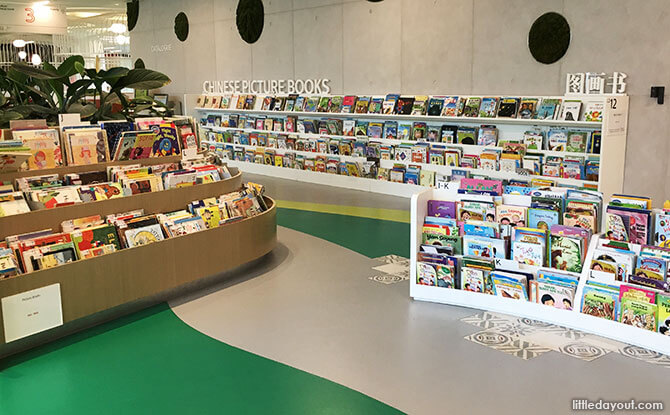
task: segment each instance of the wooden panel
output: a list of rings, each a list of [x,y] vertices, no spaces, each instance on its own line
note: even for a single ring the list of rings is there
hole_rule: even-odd
[[[276,245],[276,211],[274,201],[266,197],[269,209],[257,216],[212,229],[161,241],[152,244],[126,249],[107,255],[73,262],[69,264],[0,281],[0,298],[60,282],[64,324],[133,301],[157,294],[197,280],[230,270],[263,256],[271,251]],[[0,357],[3,353],[4,330],[0,330]],[[0,322],[2,317],[0,309]]]
[[[56,232],[60,230],[60,223],[66,220],[90,216],[98,214],[103,216],[114,213],[119,213],[135,209],[143,208],[146,214],[162,213],[186,208],[189,202],[215,196],[219,196],[239,189],[242,185],[241,174],[236,168],[228,168],[234,177],[217,182],[142,194],[106,200],[38,210],[16,215],[0,217],[0,240],[13,235],[50,228]]]
[[[138,160],[115,161],[79,166],[63,166],[51,169],[10,172],[0,174],[0,181],[8,181],[13,183],[16,178],[54,174],[64,175],[64,174],[106,170],[108,166],[139,164],[147,166],[152,165],[168,163],[175,163],[181,161],[181,156],[171,156],[165,157],[150,158]]]

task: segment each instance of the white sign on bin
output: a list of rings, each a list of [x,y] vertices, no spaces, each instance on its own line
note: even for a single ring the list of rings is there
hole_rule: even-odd
[[[59,326],[63,324],[60,284],[51,285],[2,298],[1,302],[5,341],[10,342]]]

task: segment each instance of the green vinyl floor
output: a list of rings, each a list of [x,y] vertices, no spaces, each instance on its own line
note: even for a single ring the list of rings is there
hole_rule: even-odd
[[[87,330],[33,350],[0,361],[0,415],[61,414],[308,414],[385,414],[399,411],[365,395],[330,381],[225,344],[204,335],[185,324],[164,303],[148,309]],[[278,224],[324,238],[371,257],[389,254],[408,256],[409,224],[364,218],[280,208],[278,212]]]

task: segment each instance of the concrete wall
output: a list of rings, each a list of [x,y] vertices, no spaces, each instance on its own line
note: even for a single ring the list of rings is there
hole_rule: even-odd
[[[669,105],[659,106],[649,96],[650,85],[670,85],[670,19],[667,0],[387,0],[380,2],[333,0],[265,0],[265,30],[257,43],[248,46],[238,35],[235,20],[236,0],[141,0],[139,22],[131,34],[132,57],[142,57],[148,67],[166,72],[174,81],[165,90],[171,94],[198,93],[204,80],[306,78],[329,78],[333,93],[380,94],[395,92],[414,94],[464,94],[559,95],[563,93],[565,72],[620,71],[628,74],[628,92],[631,96],[629,128],[625,175],[625,192],[650,195],[658,206],[670,195],[670,171],[667,167],[670,148],[666,143],[670,124]],[[527,31],[537,17],[548,11],[562,12],[572,27],[572,41],[567,53],[558,63],[546,65],[535,62],[527,48]],[[174,18],[180,10],[187,13],[190,23],[190,33],[186,42],[180,42],[173,33]],[[170,52],[152,52],[152,45],[171,44]]]

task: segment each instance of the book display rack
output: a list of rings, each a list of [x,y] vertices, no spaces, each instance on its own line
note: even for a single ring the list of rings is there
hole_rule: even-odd
[[[562,191],[558,188],[535,190],[522,194],[506,190],[498,196],[488,191],[475,193],[467,183],[459,190],[428,189],[414,195],[411,201],[411,233],[410,296],[416,300],[456,305],[518,316],[580,330],[669,355],[670,297],[667,280],[667,263],[670,253],[666,242],[668,210],[651,211],[649,198],[615,195],[605,207],[598,192],[568,190],[561,200],[563,214],[553,215],[545,203]],[[470,214],[489,204],[494,207],[486,218]],[[516,227],[506,230],[504,225],[516,221]]]
[[[239,95],[186,97],[186,102],[194,102],[191,112],[199,123],[201,146],[220,155],[245,171],[304,181],[409,197],[419,189],[448,187],[449,182],[465,177],[597,189],[607,195],[622,191],[627,122],[627,95],[598,95],[553,97],[530,97],[416,96],[406,97],[391,94],[377,97],[335,96],[320,97]]]
[[[91,324],[124,312],[122,306],[156,298],[200,280],[230,271],[262,257],[276,246],[276,209],[273,199],[262,195],[262,186],[249,184],[242,187],[242,175],[236,167],[229,167],[230,177],[209,183],[197,184],[106,200],[102,200],[31,211],[0,218],[0,237],[4,243],[7,236],[50,229],[64,232],[56,235],[70,236],[76,252],[76,260],[67,260],[66,249],[30,258],[35,270],[12,271],[7,262],[9,247],[0,247],[3,269],[0,281],[0,320],[5,328],[0,333],[0,356],[11,354],[61,336],[74,327]],[[88,226],[80,227],[83,239],[66,230],[64,224],[97,217],[107,218],[103,225],[92,225],[91,229],[114,227],[116,249],[99,253],[106,245],[85,244]],[[44,328],[32,314],[17,314],[13,298],[24,296],[34,303],[36,312],[50,298],[45,290],[52,288],[57,292],[57,311],[61,321]],[[147,242],[137,229],[151,229],[161,229],[165,235]],[[2,178],[7,182],[26,175],[22,172],[15,172]],[[59,167],[57,174],[68,174],[73,167]],[[123,213],[129,216],[110,221],[110,215]],[[140,220],[159,221],[160,225],[139,224]],[[250,204],[262,199],[260,210]],[[24,254],[21,267],[26,267]]]

